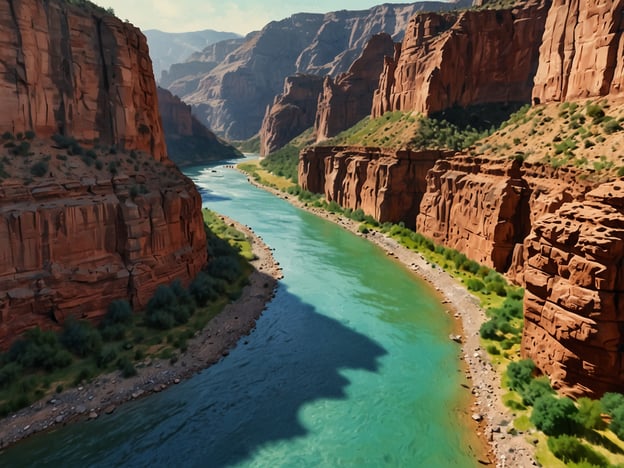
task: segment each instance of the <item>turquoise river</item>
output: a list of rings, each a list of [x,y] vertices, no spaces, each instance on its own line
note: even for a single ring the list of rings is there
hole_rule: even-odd
[[[473,467],[479,465],[469,441],[473,439],[464,416],[467,389],[462,388],[458,345],[448,338],[454,324],[428,286],[369,242],[249,184],[245,176],[222,165],[186,170],[199,187],[206,206],[248,225],[272,248],[285,273],[275,297],[258,321],[256,329],[224,359],[185,382],[147,398],[124,405],[114,413],[89,422],[80,422],[21,442],[0,456],[0,466],[101,467],[123,466],[142,467],[167,466],[202,467],[242,466],[249,467]]]

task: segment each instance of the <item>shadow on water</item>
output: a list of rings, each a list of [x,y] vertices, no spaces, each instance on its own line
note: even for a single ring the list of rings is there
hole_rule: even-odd
[[[91,422],[78,423],[62,430],[27,440],[0,457],[0,464],[4,466],[161,466],[183,465],[220,467],[248,461],[254,453],[268,444],[304,436],[311,431],[300,420],[299,413],[304,405],[317,400],[345,399],[349,380],[340,373],[348,368],[377,373],[379,366],[378,359],[387,352],[374,341],[323,315],[291,293],[282,284],[270,307],[260,319],[254,332],[243,339],[228,357],[191,379],[164,392],[122,407],[113,414]]]

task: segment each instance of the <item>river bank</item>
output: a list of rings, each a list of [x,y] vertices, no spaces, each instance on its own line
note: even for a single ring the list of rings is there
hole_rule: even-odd
[[[137,365],[137,375],[124,379],[119,371],[99,376],[88,384],[46,398],[0,421],[0,450],[38,432],[51,430],[78,420],[93,419],[112,413],[119,405],[166,389],[181,382],[220,360],[240,341],[240,347],[246,344],[242,338],[253,331],[256,321],[274,295],[278,280],[282,277],[281,269],[275,260],[269,247],[246,226],[221,215],[224,220],[249,237],[256,259],[250,262],[254,268],[240,298],[226,306],[221,313],[212,319],[204,329],[188,341],[187,351],[181,354],[176,361],[148,358]]]
[[[466,396],[469,403],[461,414],[467,427],[474,427],[475,433],[479,438],[482,449],[475,450],[480,464],[501,467],[521,467],[538,466],[533,457],[534,447],[528,442],[525,433],[513,429],[513,414],[502,404],[502,396],[505,391],[501,387],[501,377],[491,363],[487,353],[480,345],[479,328],[486,319],[485,313],[479,305],[478,300],[450,275],[426,261],[421,255],[404,247],[393,239],[377,231],[363,234],[358,231],[360,223],[338,215],[330,213],[324,209],[307,206],[295,197],[258,183],[252,177],[248,177],[249,182],[283,199],[300,208],[333,222],[381,247],[385,252],[430,284],[440,297],[440,301],[448,308],[447,312],[456,319],[458,336],[448,337],[457,339],[461,344],[460,358],[465,364],[465,374],[466,384],[461,386],[469,392]]]

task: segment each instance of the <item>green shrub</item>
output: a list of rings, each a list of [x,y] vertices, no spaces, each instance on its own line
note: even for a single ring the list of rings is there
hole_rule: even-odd
[[[24,138],[28,140],[33,140],[36,136],[35,132],[31,130],[25,131]]]
[[[597,104],[589,104],[586,109],[587,116],[593,119],[593,122],[596,124],[601,123],[605,116],[605,113],[601,106]]]
[[[100,368],[105,368],[109,364],[115,361],[118,355],[117,350],[111,346],[107,346],[102,348],[95,358],[96,365]]]
[[[8,362],[0,368],[0,388],[5,388],[9,386],[16,381],[23,371],[22,367],[19,363],[15,362]]]
[[[586,397],[582,397],[577,400],[578,412],[578,421],[580,425],[589,430],[601,430],[607,426],[602,418],[603,407],[599,400],[593,400]]]
[[[370,232],[366,225],[362,224],[358,227],[358,232],[359,232],[363,234],[368,234]]]
[[[86,322],[69,319],[64,324],[60,339],[61,343],[69,350],[78,356],[83,357],[91,354],[96,355],[101,350],[102,344],[102,340],[98,330]]]
[[[117,361],[118,368],[121,372],[121,373],[124,378],[128,378],[137,375],[137,371],[132,362],[128,358],[124,356]]]
[[[480,328],[480,335],[483,339],[487,339],[501,341],[505,338],[499,334],[499,329],[496,320],[490,320],[483,323]]]
[[[14,135],[10,132],[9,131],[5,131],[2,135],[2,139],[5,141],[13,140],[14,139]]]
[[[568,435],[561,435],[556,437],[549,437],[547,443],[550,450],[555,456],[566,463],[576,463],[587,462],[592,466],[601,467],[605,467],[609,466],[607,459],[587,445],[582,443],[576,437]]]
[[[19,339],[12,344],[5,357],[10,361],[16,362],[25,368],[51,370],[63,368],[67,366],[71,363],[71,357],[67,351],[62,349],[57,335],[51,331],[43,331],[36,327],[24,333],[23,338]]]
[[[466,283],[467,285],[468,290],[475,291],[480,291],[484,289],[485,288],[485,284],[480,280],[476,278],[469,278]]]
[[[212,277],[203,272],[200,272],[190,285],[189,290],[196,302],[198,306],[203,307],[209,302],[217,299],[219,295],[216,285],[216,280]]]
[[[543,376],[532,379],[529,384],[524,386],[521,392],[522,399],[524,404],[531,406],[535,403],[536,400],[543,396],[547,395],[551,395],[555,393],[550,384],[548,377]]]
[[[107,311],[101,322],[101,326],[104,327],[116,324],[124,324],[128,325],[132,323],[133,319],[133,311],[128,301],[124,299],[116,300],[110,303],[107,309]]]
[[[600,400],[600,402],[603,408],[607,413],[611,414],[617,407],[624,406],[624,395],[620,393],[612,392],[606,392]]]
[[[578,426],[577,422],[578,416],[578,409],[572,400],[569,397],[557,398],[551,395],[546,395],[537,399],[534,404],[530,419],[533,424],[547,435],[552,436],[567,434],[575,434],[578,430]]]
[[[491,345],[487,345],[486,350],[489,354],[494,355],[500,355],[500,351],[498,347],[496,345],[490,344]]]
[[[48,170],[48,162],[46,161],[39,161],[33,165],[30,169],[30,173],[34,176],[39,177],[41,177],[47,174]]]
[[[508,366],[506,372],[507,377],[510,388],[521,393],[531,382],[535,368],[535,363],[530,359],[523,359],[523,360],[511,362]]]

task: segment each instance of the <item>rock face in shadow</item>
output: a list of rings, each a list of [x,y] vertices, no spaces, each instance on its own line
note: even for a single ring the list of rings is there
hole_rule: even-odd
[[[388,111],[413,111],[429,114],[455,107],[495,103],[530,102],[534,76],[538,63],[539,49],[548,10],[546,0],[540,1],[527,1],[521,9],[471,11],[419,14],[411,19],[402,44],[396,51],[395,58],[387,60],[373,101],[372,114],[375,118]]]
[[[611,95],[621,95],[624,91],[624,44],[622,40],[622,16],[624,12],[624,4],[617,0],[610,0],[599,2],[588,0],[581,0],[570,2],[562,0],[553,0],[540,50],[540,61],[535,80],[533,95],[535,102],[548,102]]]
[[[330,77],[326,77],[319,100],[317,113],[315,121],[315,130],[318,142],[334,136],[352,126],[365,117],[370,114],[373,95],[379,84],[379,78],[384,65],[384,57],[393,55],[394,47],[394,42],[388,34],[377,34],[370,39],[361,55],[351,66],[347,72],[340,75],[334,80]]]
[[[166,149],[159,117],[157,95],[146,39],[139,30],[93,6],[77,7],[61,1],[15,0],[0,4],[0,53],[3,57],[0,72],[0,128],[15,133],[31,130],[44,137],[57,133],[69,135],[83,142],[118,145],[121,149],[141,150],[151,154],[158,160],[166,159]]]
[[[90,4],[78,8],[61,1],[15,0],[0,4],[0,102],[4,111],[0,117],[0,133],[36,132],[28,157],[14,155],[8,148],[2,148],[2,156],[10,159],[0,178],[0,347],[4,348],[22,332],[30,327],[57,328],[69,317],[98,320],[114,299],[128,299],[136,310],[144,307],[158,286],[179,279],[186,285],[206,263],[206,240],[201,213],[201,199],[191,180],[182,175],[167,157],[154,80],[144,36],[138,30]],[[59,132],[80,142],[80,152],[69,152],[52,143],[49,136]],[[30,168],[33,163],[42,163],[46,169],[36,174]]]
[[[443,10],[469,6],[469,0],[456,3],[424,2],[409,4],[386,4],[359,11],[341,11],[324,14],[299,13],[280,21],[271,22],[259,32],[251,33],[240,47],[228,55],[225,60],[200,79],[195,89],[184,93],[177,87],[174,92],[193,107],[199,119],[217,133],[229,139],[239,140],[251,138],[259,131],[267,107],[282,90],[285,78],[297,73],[335,76],[346,71],[356,58],[360,56],[371,35],[386,32],[396,41],[402,40],[409,19],[418,11]]]
[[[273,105],[267,108],[260,132],[260,155],[265,156],[281,148],[304,131],[313,126],[317,109],[317,101],[323,85],[323,78],[313,75],[297,75],[286,78],[283,93],[275,98]]]
[[[169,91],[159,87],[158,92],[159,107],[162,120],[169,157],[180,167],[201,164],[211,161],[242,157],[241,153],[230,145],[222,141],[194,117],[191,112],[191,107],[180,100],[177,96],[173,96]]]
[[[435,150],[416,151],[404,150],[394,151],[380,148],[360,147],[310,147],[301,152],[298,171],[298,180],[303,189],[317,193],[323,193],[326,199],[353,210],[360,209],[381,222],[404,222],[406,226],[413,228],[423,195],[426,190],[425,177],[436,161],[452,153]]]

